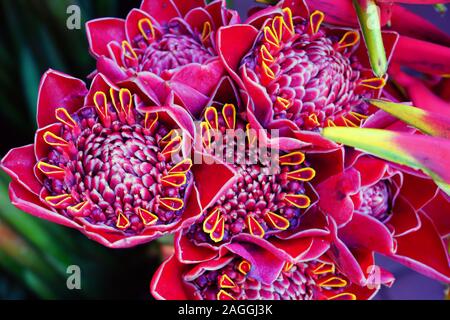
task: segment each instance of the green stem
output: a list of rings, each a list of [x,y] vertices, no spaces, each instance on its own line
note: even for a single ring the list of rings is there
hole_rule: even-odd
[[[373,72],[378,77],[384,76],[387,71],[387,60],[382,35],[380,21],[379,9],[374,0],[353,0],[353,2],[358,18],[368,52],[369,58]]]

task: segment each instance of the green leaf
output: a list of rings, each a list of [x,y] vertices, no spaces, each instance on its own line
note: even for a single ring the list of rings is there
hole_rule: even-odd
[[[388,65],[386,55],[381,29],[380,20],[379,9],[374,0],[353,0],[353,2],[358,18],[368,52],[369,58],[373,72],[378,77],[382,77],[386,74]]]
[[[323,136],[338,143],[342,143],[348,146],[354,147],[386,160],[410,167],[414,169],[419,169],[430,176],[446,193],[450,195],[450,162],[450,141],[437,137],[432,137],[420,135],[396,132],[378,129],[349,128],[343,127],[330,127],[323,130]]]
[[[369,102],[373,105],[401,120],[429,135],[442,137],[445,138],[450,139],[450,118],[442,114],[436,114],[423,109],[407,105],[381,100],[370,100]]]

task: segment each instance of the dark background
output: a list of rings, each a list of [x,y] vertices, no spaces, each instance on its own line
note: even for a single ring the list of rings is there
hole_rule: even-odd
[[[1,172],[0,177],[0,299],[25,298],[139,298],[146,299],[150,297],[148,288],[151,277],[161,258],[161,251],[164,241],[129,250],[108,250],[88,240],[77,232],[36,219],[17,210],[9,202],[7,194],[8,178]],[[0,0],[0,154],[1,158],[11,148],[32,143],[34,138],[37,93],[41,75],[48,69],[52,68],[83,79],[95,68],[95,60],[88,55],[88,44],[85,36],[84,23],[92,18],[111,16],[124,18],[130,9],[139,6],[140,1],[96,0]],[[390,299],[443,299],[445,286],[382,258],[381,262],[396,274],[397,281],[391,290],[383,290],[377,298]],[[449,15],[443,17],[430,6],[410,6],[411,10],[428,18],[442,29],[450,30]],[[70,291],[66,289],[66,276],[65,267],[70,264],[80,265],[82,272],[82,291]],[[71,31],[66,28],[66,7],[74,3],[81,7],[83,29]],[[245,16],[247,11],[255,3],[250,0],[229,1]]]

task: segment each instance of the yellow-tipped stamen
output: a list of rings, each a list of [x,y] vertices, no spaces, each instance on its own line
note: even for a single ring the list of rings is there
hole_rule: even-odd
[[[183,160],[169,170],[169,174],[186,174],[191,168],[193,164],[191,159],[188,158]]]
[[[68,126],[73,129],[74,128],[78,126],[77,122],[73,119],[65,108],[57,108],[55,111],[55,117],[62,123]]]
[[[282,231],[286,230],[290,227],[290,223],[289,220],[288,220],[282,216],[279,215],[272,212],[267,212],[265,216],[269,221],[270,225],[275,228]]]
[[[316,171],[312,168],[307,167],[309,168],[303,168],[293,171],[287,173],[287,178],[290,180],[294,180],[306,182],[310,181],[315,177],[316,173]]]
[[[226,104],[223,106],[222,113],[223,117],[228,129],[235,129],[236,123],[236,116],[237,112],[235,106],[232,104]]]
[[[302,209],[308,208],[310,206],[311,202],[310,198],[304,195],[288,194],[286,196],[285,194],[284,200],[296,207]]]
[[[60,195],[54,196],[49,196],[45,197],[45,201],[51,206],[57,208],[65,208],[70,205],[73,201],[73,197],[69,194],[64,194]]]
[[[65,170],[57,166],[49,164],[45,162],[41,161],[40,160],[37,164],[37,168],[45,175],[51,177],[59,178],[63,178],[65,175]]]
[[[359,121],[360,121],[364,120],[368,118],[368,116],[352,111],[348,113],[350,114],[348,115],[350,115]]]
[[[248,123],[246,126],[246,133],[249,145],[249,146],[253,146],[256,143],[257,139],[257,135],[256,130],[252,129],[250,124]]]
[[[278,16],[274,18],[272,22],[272,29],[275,35],[280,43],[283,37],[283,28],[285,24],[283,17],[279,16]]]
[[[66,209],[74,216],[79,216],[81,212],[82,214],[84,210],[84,209],[88,207],[89,203],[88,201],[85,201],[73,206],[70,206]]]
[[[131,224],[129,220],[126,216],[126,215],[119,211],[118,213],[116,225],[117,228],[123,230],[127,229]]]
[[[250,217],[247,217],[247,224],[250,234],[251,234],[256,237],[263,238],[265,234],[265,231],[258,221],[252,216],[248,216]]]
[[[312,271],[316,275],[318,275],[330,273],[335,273],[335,265],[333,264],[326,263],[322,263]]]
[[[156,126],[159,119],[159,117],[158,113],[146,113],[145,116],[144,124],[146,129],[152,131]]]
[[[178,152],[181,150],[182,144],[182,137],[178,136],[177,136],[166,145],[161,153],[162,153],[163,156],[167,156]]]
[[[264,29],[264,38],[266,43],[268,43],[277,48],[279,47],[279,40],[272,29],[272,28],[269,27],[267,25]]]
[[[285,20],[285,24],[290,32],[293,34],[295,32],[294,29],[293,15],[291,9],[287,7],[283,9],[283,11],[287,17],[287,20],[285,16],[284,22]]]
[[[344,35],[338,43],[338,49],[342,49],[353,46],[359,43],[360,39],[360,35],[359,32],[355,31],[352,30],[345,33]]]
[[[265,63],[270,64],[274,62],[275,60],[274,58],[267,48],[266,45],[262,45],[260,49],[260,53],[262,61],[267,62]]]
[[[181,137],[179,131],[176,129],[172,129],[162,138],[159,141],[159,143],[160,147],[164,147],[174,139]]]
[[[162,178],[161,177],[161,181],[165,186],[180,187],[186,184],[187,180],[186,175],[184,174],[171,174],[173,175],[168,175]]]
[[[313,35],[317,33],[318,32],[323,21],[324,21],[325,15],[324,13],[318,10],[315,10],[310,16],[310,23],[311,31]]]
[[[307,118],[316,125],[318,126],[320,125],[320,121],[319,123],[318,118],[316,114],[314,113],[312,114]]]
[[[94,99],[93,97],[95,108],[96,106],[97,111],[101,117],[107,117],[108,113],[108,109],[107,98],[105,93],[100,91],[97,91],[94,95]]]
[[[216,108],[211,106],[212,107],[208,107],[205,111],[205,119],[208,124],[210,129],[215,130],[219,130],[218,113]]]
[[[203,146],[207,149],[211,147],[211,143],[212,139],[210,130],[209,126],[207,122],[202,122],[200,125],[201,129],[202,141]]]
[[[160,198],[160,199],[159,203],[167,209],[172,211],[176,211],[181,210],[184,206],[184,202],[182,199],[176,198],[169,197],[165,198]]]
[[[119,92],[119,98],[120,104],[122,109],[125,114],[129,115],[131,114],[133,102],[132,97],[131,91],[125,88],[121,88]]]
[[[262,64],[263,71],[266,76],[270,79],[272,80],[276,78],[274,77],[276,76],[272,69],[263,61]]]
[[[341,117],[346,127],[357,127],[355,128],[359,127],[358,125],[354,123],[350,120],[347,118],[343,116]]]
[[[251,268],[251,264],[248,261],[244,260],[240,262],[238,266],[238,269],[241,274],[246,275],[250,272]]]
[[[326,125],[328,127],[336,127],[336,125],[333,120],[328,119]]]
[[[69,146],[69,143],[67,141],[53,133],[49,131],[48,131],[44,133],[43,138],[45,142],[49,145],[53,147],[65,147]]]
[[[152,23],[150,19],[146,18],[139,20],[138,24],[138,28],[143,37],[148,41],[150,40],[154,40],[155,38],[155,30]],[[149,30],[150,32],[151,37],[149,37],[149,35],[147,31],[145,29]]]
[[[134,59],[138,59],[138,57],[136,53],[128,41],[123,41],[122,44],[122,49],[123,55],[127,58],[132,60]]]
[[[345,292],[338,294],[334,296],[328,298],[328,300],[357,300],[357,299],[356,295],[351,293]]]
[[[217,209],[213,210],[211,214],[207,217],[205,219],[203,223],[203,231],[208,234],[210,234],[214,229],[214,228],[218,223],[220,219],[220,208],[215,208]]]
[[[236,300],[236,298],[235,298],[230,294],[223,290],[220,290],[217,294],[217,300],[221,301],[228,300]]]
[[[290,101],[286,99],[281,97],[277,97],[276,102],[277,100],[278,105],[282,108],[280,109],[286,110],[290,108],[291,107],[291,103]]]
[[[318,282],[317,283],[320,287],[337,288],[341,288],[347,286],[348,282],[346,280],[336,276],[331,276],[333,277],[328,277],[324,279],[322,279]]]
[[[156,224],[158,220],[158,216],[157,216],[149,211],[142,208],[138,208],[138,213],[144,225],[147,226],[155,225]]]
[[[293,268],[294,264],[290,262],[286,262],[283,268],[284,273],[285,272],[288,272]]]
[[[299,151],[296,151],[282,156],[280,156],[279,161],[280,165],[290,166],[294,166],[302,164],[305,160],[305,154]]]
[[[231,289],[236,287],[236,285],[234,282],[228,275],[224,274],[220,277],[219,282],[219,287],[223,289]]]
[[[225,234],[225,217],[223,216],[222,215],[214,227],[210,234],[210,238],[216,243],[220,242],[222,241]]]
[[[204,42],[208,40],[209,39],[212,32],[212,28],[211,23],[207,21],[207,22],[204,23],[203,28],[202,34],[201,37],[202,42]]]
[[[375,77],[376,78],[365,79],[360,81],[360,85],[367,88],[375,90],[379,90],[383,88],[386,84],[386,80],[385,78],[381,78]]]
[[[119,100],[116,94],[118,95],[117,91],[112,88],[111,87],[109,91],[111,99],[113,106],[116,111],[117,115],[120,115],[122,111],[118,101]]]

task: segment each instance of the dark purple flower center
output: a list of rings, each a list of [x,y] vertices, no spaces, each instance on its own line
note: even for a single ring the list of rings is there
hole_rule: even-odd
[[[193,284],[196,289],[195,295],[200,298],[206,300],[315,300],[338,299],[355,299],[354,295],[344,291],[349,284],[346,279],[338,274],[334,269],[334,265],[318,262],[299,263],[294,265],[287,263],[275,281],[271,283],[265,283],[258,280],[251,275],[252,266],[246,261],[239,258],[230,257],[218,269],[205,271],[194,279],[187,279]]]
[[[255,48],[240,64],[246,68],[249,78],[265,87],[268,97],[272,101],[274,110],[274,119],[288,119],[292,121],[300,128],[306,130],[315,130],[322,127],[338,125],[351,126],[359,126],[368,114],[368,106],[363,100],[371,95],[367,90],[384,83],[382,79],[375,79],[363,80],[363,67],[359,62],[352,47],[359,44],[359,33],[350,30],[343,36],[334,35],[333,31],[326,28],[319,29],[320,22],[311,23],[302,20],[295,23],[287,16],[283,20],[279,17],[266,27],[260,37]]]
[[[188,187],[192,179],[190,171],[190,160],[183,160],[178,153],[182,142],[181,136],[172,140],[171,127],[158,119],[158,113],[143,115],[134,108],[119,112],[109,103],[102,106],[102,99],[98,99],[97,107],[85,107],[78,112],[70,115],[59,108],[56,115],[64,122],[54,134],[44,134],[44,140],[51,146],[47,158],[43,158],[38,164],[39,171],[44,174],[43,179],[45,200],[62,214],[72,219],[83,219],[91,224],[118,229],[127,233],[137,234],[143,231],[146,227],[162,225],[166,226],[177,222],[183,210]]]
[[[362,203],[358,210],[361,213],[369,215],[381,221],[385,221],[389,217],[390,213],[390,189],[385,181],[381,181],[376,184],[372,186],[364,188],[361,193]]]
[[[159,75],[185,65],[193,63],[203,64],[216,55],[210,44],[210,28],[202,34],[195,32],[178,22],[173,22],[165,27],[161,27],[161,30],[155,29],[149,19],[144,19],[138,22],[142,33],[134,38],[132,42],[132,47],[125,43],[123,48],[124,62],[126,67],[135,69],[137,71],[148,71]]]
[[[250,159],[255,159],[254,153],[261,150],[250,147],[247,132],[245,144],[231,148],[231,157],[225,155],[230,152],[229,145],[235,146],[234,136],[228,132],[246,128],[246,121],[240,115],[236,118],[225,121],[228,115],[235,115],[234,106],[225,104],[220,115],[217,109],[213,107],[207,109],[204,125],[211,129],[217,127],[217,131],[222,133],[221,137],[224,137],[224,142],[221,146],[221,154],[225,156],[224,160],[230,163],[237,172],[237,179],[213,205],[204,214],[198,222],[189,229],[187,236],[198,243],[221,243],[228,242],[235,234],[248,233],[261,238],[298,226],[302,213],[310,204],[310,198],[305,195],[307,187],[306,183],[314,178],[315,170],[304,165],[305,155],[300,152],[284,153],[280,155],[277,162],[280,166],[279,172],[271,171],[271,154],[266,157],[260,155],[257,161],[251,163]],[[211,140],[206,148],[208,151],[217,150],[218,141]],[[218,127],[214,124],[218,120]]]
[[[141,62],[139,67],[140,71],[149,71],[159,75],[164,71],[170,70],[192,63],[203,64],[213,57],[211,53],[201,44],[191,37],[184,35],[180,35],[166,34],[159,40],[150,44],[145,51],[141,58]]]

